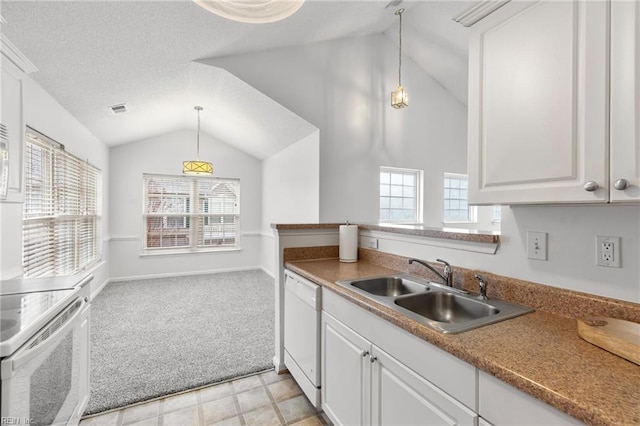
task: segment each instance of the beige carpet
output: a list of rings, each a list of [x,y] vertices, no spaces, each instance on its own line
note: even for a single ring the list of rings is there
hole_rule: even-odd
[[[90,414],[272,368],[274,353],[274,280],[262,271],[256,270],[194,276],[109,283],[92,303],[91,320],[91,392],[89,404],[85,414]]]

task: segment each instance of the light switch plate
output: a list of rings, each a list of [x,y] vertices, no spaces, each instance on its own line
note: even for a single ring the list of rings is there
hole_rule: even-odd
[[[529,259],[542,260],[547,261],[547,232],[541,232],[527,231],[527,254]]]

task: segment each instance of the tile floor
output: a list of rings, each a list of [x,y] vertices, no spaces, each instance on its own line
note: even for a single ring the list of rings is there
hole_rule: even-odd
[[[273,370],[227,382],[159,399],[82,419],[80,426],[162,426],[249,425],[266,426],[275,425],[318,426],[331,424],[324,414],[311,405],[291,376],[287,373],[278,375]]]

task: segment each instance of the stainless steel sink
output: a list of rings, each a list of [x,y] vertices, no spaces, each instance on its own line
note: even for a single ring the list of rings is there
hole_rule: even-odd
[[[360,294],[437,331],[447,334],[459,333],[532,312],[531,308],[495,299],[485,300],[467,292],[435,283],[405,274],[398,274],[355,280],[336,281],[338,285]]]
[[[349,284],[354,287],[368,293],[379,296],[388,297],[395,297],[407,294],[423,292],[430,290],[428,286],[406,278],[401,276],[386,276],[384,277],[377,277],[350,281]]]
[[[397,298],[394,303],[417,314],[435,321],[445,323],[461,323],[497,314],[501,311],[496,307],[484,302],[460,295],[452,293],[442,292],[430,292],[406,298]]]

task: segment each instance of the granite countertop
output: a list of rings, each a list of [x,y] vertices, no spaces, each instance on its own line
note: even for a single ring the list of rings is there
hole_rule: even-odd
[[[577,325],[575,319],[540,310],[512,319],[454,335],[441,334],[372,300],[337,285],[334,281],[398,273],[399,271],[370,262],[361,260],[355,263],[342,263],[335,259],[290,261],[286,263],[286,267],[312,280],[382,318],[473,365],[478,368],[586,423],[600,425],[623,424],[640,424],[640,366],[625,360],[583,340],[577,335]]]

